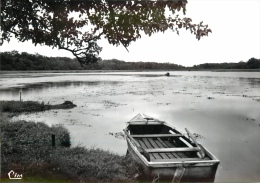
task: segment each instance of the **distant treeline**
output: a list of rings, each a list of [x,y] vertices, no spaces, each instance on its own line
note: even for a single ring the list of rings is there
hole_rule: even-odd
[[[179,65],[168,63],[144,62],[128,62],[120,61],[116,59],[99,61],[94,64],[81,66],[77,60],[65,57],[48,57],[37,54],[31,54],[24,52],[20,53],[16,51],[9,52],[5,52],[1,53],[1,70],[152,70],[183,70],[186,68]]]
[[[260,59],[252,58],[251,58],[246,62],[241,61],[237,63],[206,63],[198,65],[195,65],[191,68],[196,69],[214,69],[260,69]]]
[[[65,57],[47,57],[42,55],[36,54],[31,54],[24,52],[20,53],[17,51],[13,51],[7,52],[0,53],[1,58],[0,63],[0,70],[200,70],[223,69],[260,69],[260,59],[251,58],[247,62],[231,63],[208,63],[197,65],[192,66],[194,67],[186,67],[179,65],[171,63],[142,62],[129,62],[121,61],[116,59],[99,61],[94,64],[81,66],[77,60]]]
[[[43,56],[39,54],[31,54],[24,52],[20,53],[17,51],[13,51],[9,52],[5,52],[1,53],[1,70],[70,70],[75,69],[73,70],[81,69],[81,67],[79,63],[74,60],[70,58],[62,57],[49,57]]]

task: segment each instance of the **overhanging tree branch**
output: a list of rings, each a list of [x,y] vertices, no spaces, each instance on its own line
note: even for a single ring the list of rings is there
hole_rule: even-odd
[[[111,44],[117,46],[121,44],[127,49],[131,42],[141,38],[141,33],[151,36],[157,32],[163,32],[170,29],[178,34],[180,29],[184,29],[189,30],[199,41],[201,37],[206,36],[211,32],[207,25],[203,25],[203,23],[193,24],[190,18],[179,18],[177,13],[182,11],[185,14],[187,1],[185,0],[172,0],[164,1],[160,0],[150,1],[132,1],[128,0],[124,1],[100,0],[5,0],[1,0],[1,44],[5,41],[9,41],[13,35],[20,41],[32,40],[35,45],[40,44],[55,47],[69,51],[77,58],[81,65],[96,62],[99,58],[98,56],[102,48],[97,45],[97,41],[104,37]],[[172,13],[169,15],[165,15],[166,7]],[[174,14],[175,18],[172,18]]]

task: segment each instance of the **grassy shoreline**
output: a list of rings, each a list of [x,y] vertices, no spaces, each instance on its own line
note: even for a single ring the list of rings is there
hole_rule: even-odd
[[[65,101],[64,103],[55,105],[47,104],[44,103],[44,102],[28,101],[0,101],[0,111],[5,112],[15,113],[28,112],[36,112],[48,110],[55,109],[70,109],[75,107],[77,106],[70,101]]]
[[[20,121],[10,122],[10,117],[14,113],[18,114],[24,112],[32,112],[29,104],[32,104],[36,110],[50,110],[49,103],[48,105],[36,102],[0,101],[0,116],[1,138],[1,182],[10,182],[7,173],[12,170],[23,175],[22,182],[134,182],[131,178],[134,173],[134,169],[133,165],[128,158],[100,149],[77,147],[70,148],[70,135],[67,129],[60,125],[51,127],[41,122],[29,122],[21,120]],[[64,105],[55,105],[54,109],[64,109]],[[52,146],[52,135],[55,134],[55,147]]]

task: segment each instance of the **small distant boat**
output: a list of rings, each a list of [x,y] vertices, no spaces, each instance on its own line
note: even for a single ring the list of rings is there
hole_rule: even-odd
[[[166,76],[170,76],[170,73],[168,72],[164,75]]]
[[[216,172],[220,161],[216,157],[200,144],[196,140],[190,132],[186,128],[187,135],[182,133],[174,127],[172,127],[165,122],[143,114],[138,114],[128,122],[126,127],[124,130],[128,147],[128,151],[127,152],[142,169],[142,176],[146,179],[153,179],[157,178],[160,181],[183,182],[214,182]]]

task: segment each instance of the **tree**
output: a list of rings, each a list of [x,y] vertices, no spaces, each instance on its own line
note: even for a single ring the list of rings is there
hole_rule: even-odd
[[[252,58],[250,58],[247,63],[247,67],[250,69],[255,69],[260,68],[260,59]]]
[[[107,39],[109,43],[117,46],[121,44],[127,49],[130,43],[140,38],[142,32],[150,36],[157,32],[163,32],[169,29],[179,34],[179,29],[184,28],[191,31],[192,34],[195,34],[198,41],[202,36],[206,36],[211,30],[202,22],[198,24],[193,24],[191,19],[186,17],[180,18],[177,12],[182,11],[185,15],[187,0],[172,0],[136,1],[88,0],[1,0],[1,45],[5,41],[9,41],[12,36],[23,42],[29,40],[36,45],[40,44],[67,50],[73,53],[81,64],[86,64],[95,62],[99,59],[98,55],[101,51],[101,47],[97,45],[97,41],[103,37]],[[171,12],[166,16],[166,11]]]

